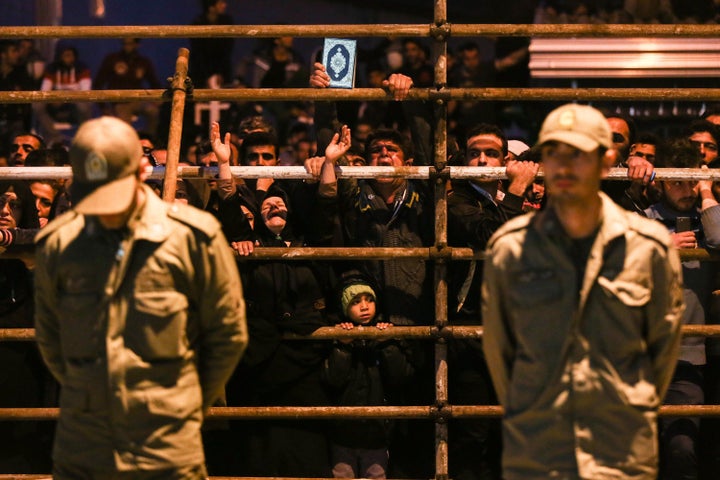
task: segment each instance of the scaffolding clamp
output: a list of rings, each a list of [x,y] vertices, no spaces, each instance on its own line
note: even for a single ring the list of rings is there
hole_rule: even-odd
[[[439,42],[444,42],[450,37],[451,33],[450,23],[444,23],[440,25],[434,25],[430,27],[430,36],[435,40]]]

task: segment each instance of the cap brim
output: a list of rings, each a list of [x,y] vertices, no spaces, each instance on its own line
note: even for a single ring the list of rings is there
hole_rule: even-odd
[[[73,207],[76,212],[86,215],[112,215],[124,212],[130,207],[137,190],[137,179],[133,174],[122,178],[96,188],[83,195],[85,189],[92,188],[92,185],[73,183],[71,186],[71,192],[72,198],[82,198],[79,202],[75,203]]]
[[[553,141],[565,143],[585,152],[591,152],[597,149],[600,144],[596,141],[581,133],[570,131],[556,131],[544,135],[540,138],[538,143],[541,145]]]

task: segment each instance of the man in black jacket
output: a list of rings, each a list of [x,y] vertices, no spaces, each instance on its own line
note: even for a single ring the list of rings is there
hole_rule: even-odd
[[[524,193],[537,177],[538,163],[526,161],[506,160],[508,143],[504,132],[495,125],[479,124],[468,132],[464,166],[505,167],[509,185],[502,190],[500,181],[454,180],[448,198],[448,242],[453,247],[470,247],[477,251],[483,251],[490,237],[506,221],[523,213]],[[460,479],[500,479],[500,434],[498,421],[481,419],[450,423],[452,431],[451,474]],[[497,403],[483,354],[481,340],[451,340],[449,344],[450,380],[450,401],[456,404],[484,405]],[[451,323],[473,325],[481,323],[479,295],[482,278],[482,267],[474,261],[452,262],[449,271],[449,318]]]

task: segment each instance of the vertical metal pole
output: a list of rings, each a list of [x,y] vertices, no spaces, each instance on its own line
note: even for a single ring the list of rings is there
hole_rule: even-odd
[[[446,180],[438,176],[433,186],[435,194],[435,246],[440,249],[447,246],[447,197]],[[448,310],[447,265],[445,260],[437,260],[435,264],[435,303],[436,325],[440,330],[448,324]],[[444,101],[437,99],[435,106],[435,168],[439,172],[447,168],[447,107]],[[445,339],[439,338],[435,346],[436,404],[441,413],[448,401],[447,345]],[[437,421],[435,427],[435,441],[436,457],[435,480],[448,480],[448,426],[442,415]],[[433,44],[433,59],[435,67],[435,86],[438,91],[446,87],[447,79],[447,36],[435,36]],[[434,26],[439,27],[447,24],[447,0],[436,0],[434,8]]]
[[[176,69],[172,84],[173,97],[168,142],[168,149],[162,199],[167,202],[173,202],[175,198],[177,175],[183,126],[183,122],[186,94],[185,82],[187,77],[188,69],[189,50],[185,48],[180,48],[178,52],[178,57],[176,63]]]

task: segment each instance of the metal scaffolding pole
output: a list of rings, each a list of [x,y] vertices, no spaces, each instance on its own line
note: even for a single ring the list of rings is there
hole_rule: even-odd
[[[433,326],[415,327],[396,327],[383,331],[355,329],[352,333],[326,326],[307,336],[288,336],[287,341],[347,338],[402,338],[423,339],[435,342],[435,405],[425,406],[339,407],[227,407],[210,409],[209,418],[222,419],[274,418],[278,419],[395,418],[435,421],[435,480],[446,480],[449,476],[447,420],[468,418],[496,418],[502,415],[502,407],[495,405],[451,405],[448,394],[447,340],[482,338],[482,326],[455,326],[448,323],[447,262],[483,258],[483,252],[447,246],[447,181],[452,178],[505,179],[505,168],[451,167],[447,166],[447,101],[548,101],[619,101],[652,100],[720,101],[720,88],[448,88],[447,83],[447,41],[449,37],[508,36],[569,38],[582,37],[679,37],[714,38],[720,34],[719,25],[556,25],[484,25],[447,23],[447,0],[434,0],[434,16],[432,24],[336,25],[103,26],[42,26],[0,27],[0,38],[199,38],[222,37],[244,38],[305,37],[430,37],[433,41],[434,87],[412,89],[408,99],[432,102],[435,114],[433,165],[428,167],[337,167],[339,178],[370,178],[379,175],[429,180],[434,190],[435,222],[435,245],[423,248],[259,248],[243,261],[274,259],[290,261],[307,259],[340,260],[349,256],[368,259],[417,258],[434,262],[435,322]],[[391,99],[387,91],[372,88],[340,89],[198,89],[193,92],[194,101],[221,101],[356,100],[383,101]],[[210,178],[217,174],[217,169],[202,167],[178,167],[180,138],[182,134],[182,113],[185,106],[188,50],[180,49],[171,91],[173,103],[168,148],[168,166],[154,169],[151,178],[165,178],[164,200],[173,200],[176,178]],[[101,102],[168,101],[167,90],[146,89],[142,90],[98,90],[78,92],[0,91],[0,103]],[[311,178],[302,167],[231,167],[232,175],[242,178]],[[0,167],[0,178],[71,178],[70,168],[40,167]],[[0,408],[0,420],[50,421],[57,419],[58,409],[52,408]],[[708,405],[699,406],[675,405],[660,408],[661,416],[720,417],[720,406]],[[720,179],[720,170],[656,169],[656,179],[661,180]],[[694,325],[682,327],[684,336],[720,337],[720,325]],[[34,329],[0,329],[0,341],[35,341]],[[681,251],[682,260],[715,261],[720,256],[699,249]],[[48,475],[0,475],[0,479],[40,479]],[[627,169],[616,168],[610,172],[609,179],[627,179]]]

